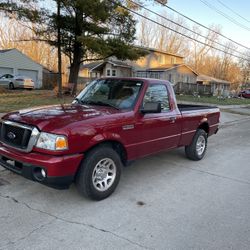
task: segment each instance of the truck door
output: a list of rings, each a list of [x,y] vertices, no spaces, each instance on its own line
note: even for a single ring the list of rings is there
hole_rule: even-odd
[[[178,111],[170,105],[169,99],[169,92],[166,85],[161,83],[157,84],[156,83],[148,86],[143,101],[142,105],[145,105],[146,102],[161,102],[161,113],[149,113],[145,114],[139,113],[136,120],[136,126],[138,133],[137,137],[139,141],[138,142],[137,150],[139,150],[138,155],[143,156],[163,150],[177,147],[181,136],[181,116]]]

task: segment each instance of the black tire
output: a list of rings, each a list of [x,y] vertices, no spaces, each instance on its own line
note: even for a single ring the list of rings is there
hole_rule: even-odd
[[[11,83],[9,83],[9,89],[12,90],[14,89],[14,85],[11,81]]]
[[[198,129],[195,134],[192,140],[191,144],[185,147],[185,151],[187,158],[188,158],[195,161],[201,160],[204,156],[206,152],[207,146],[207,134],[204,130],[200,129]],[[200,149],[199,151],[198,147],[199,148],[198,144],[201,143],[202,143]]]
[[[86,197],[95,200],[101,200],[106,198],[113,193],[117,186],[119,182],[121,173],[122,165],[120,157],[117,152],[113,150],[110,146],[98,146],[86,154],[86,157],[81,164],[80,168],[77,174],[75,182],[76,182],[76,186],[79,192]],[[111,175],[111,171],[115,171],[115,174]],[[101,164],[105,164],[105,167],[100,167]],[[103,173],[98,172],[98,168],[99,166],[99,171],[105,171]],[[107,190],[99,190],[101,189],[105,189],[105,183]],[[106,178],[106,180],[102,181],[101,178]],[[108,168],[106,164],[110,164]],[[101,170],[100,169],[105,169]]]

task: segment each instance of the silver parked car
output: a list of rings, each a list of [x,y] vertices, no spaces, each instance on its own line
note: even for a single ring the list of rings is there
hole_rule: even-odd
[[[19,88],[30,89],[34,89],[34,82],[30,77],[22,76],[19,75],[15,76],[11,74],[5,74],[0,77],[0,87],[2,86],[11,89]]]

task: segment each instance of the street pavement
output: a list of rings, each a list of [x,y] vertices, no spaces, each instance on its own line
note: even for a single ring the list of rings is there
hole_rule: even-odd
[[[73,184],[69,190],[55,190],[27,180],[0,167],[0,249],[127,249],[248,249],[250,244],[250,151],[250,121],[248,116],[223,112],[221,118],[222,126],[217,135],[209,138],[207,154],[203,160],[196,162],[186,159],[182,148],[162,153],[139,160],[124,169],[120,183],[114,194],[107,199],[99,202],[90,201],[80,196],[77,192]]]

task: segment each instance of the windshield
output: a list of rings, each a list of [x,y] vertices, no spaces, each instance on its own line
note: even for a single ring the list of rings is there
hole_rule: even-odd
[[[92,81],[77,97],[76,101],[81,104],[99,105],[106,106],[110,106],[117,109],[131,109],[133,108],[143,84],[143,82],[141,81],[121,79],[100,79]]]

